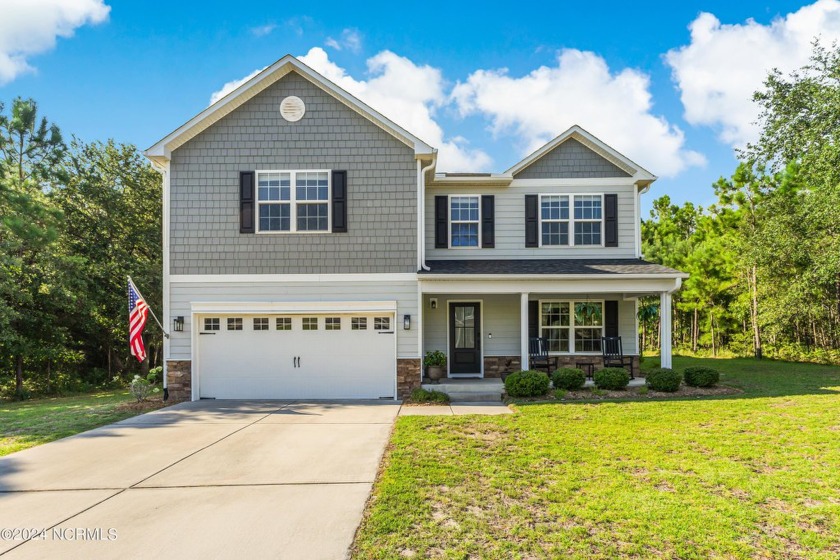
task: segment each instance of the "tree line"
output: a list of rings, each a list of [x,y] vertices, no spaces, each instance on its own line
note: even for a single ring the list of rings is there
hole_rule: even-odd
[[[78,391],[121,381],[122,377],[150,365],[132,363],[127,342],[127,316],[126,275],[132,276],[152,307],[159,310],[162,290],[161,239],[161,179],[134,146],[110,141],[85,142],[73,137],[68,143],[58,126],[39,116],[35,100],[16,98],[6,107],[0,102],[0,393],[22,396],[32,393]],[[150,320],[145,336],[152,366],[160,361],[161,332]]]
[[[707,209],[687,203],[677,207],[666,195],[655,201],[650,218],[642,223],[643,249],[646,258],[691,274],[674,298],[673,341],[680,350],[697,353],[750,355],[794,360],[840,363],[840,48],[825,49],[815,42],[810,64],[787,75],[773,70],[753,99],[761,107],[759,140],[739,151],[739,165],[730,178],[720,178],[714,185],[717,201]],[[658,304],[653,299],[642,302],[639,313],[642,340],[648,349],[658,346]]]

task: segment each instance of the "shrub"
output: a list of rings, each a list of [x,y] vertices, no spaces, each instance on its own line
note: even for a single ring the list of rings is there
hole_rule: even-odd
[[[594,383],[597,388],[605,390],[619,390],[623,389],[629,384],[630,378],[629,373],[623,368],[604,368],[594,373],[593,377]]]
[[[684,379],[687,385],[694,387],[711,387],[717,384],[720,379],[720,375],[718,371],[711,368],[703,367],[697,366],[699,367],[689,367],[684,370]]]
[[[545,395],[548,391],[550,381],[547,374],[538,371],[528,370],[526,371],[518,371],[511,374],[505,379],[505,388],[508,395],[512,397],[533,397]]]
[[[147,379],[150,383],[155,383],[162,379],[163,370],[163,366],[159,366],[150,369],[148,374]]]
[[[555,389],[564,389],[570,391],[580,390],[584,385],[586,380],[585,374],[581,369],[569,368],[562,368],[553,372],[551,378]]]
[[[420,388],[416,388],[411,392],[410,401],[418,403],[425,403],[430,402],[443,404],[448,403],[450,399],[448,394],[438,391],[431,391]]]
[[[130,385],[130,393],[136,398],[138,402],[144,401],[152,391],[152,384],[148,380],[137,375],[135,375]]]
[[[424,367],[446,367],[446,355],[442,351],[436,350],[437,351],[427,352],[427,353],[423,360]]]
[[[667,368],[656,368],[647,373],[646,380],[646,384],[652,391],[669,392],[676,392],[679,388],[681,381],[679,373]]]

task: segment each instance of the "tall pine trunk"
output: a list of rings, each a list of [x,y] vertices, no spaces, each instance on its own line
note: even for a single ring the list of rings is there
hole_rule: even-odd
[[[759,326],[758,321],[758,307],[757,284],[757,274],[756,267],[752,265],[749,275],[749,284],[751,299],[751,318],[753,334],[754,350],[755,359],[762,359],[762,346]]]
[[[16,394],[20,396],[23,392],[23,365],[24,359],[22,354],[18,354],[16,358]]]

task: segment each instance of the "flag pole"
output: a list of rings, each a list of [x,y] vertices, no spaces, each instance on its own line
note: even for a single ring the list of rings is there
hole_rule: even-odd
[[[161,330],[166,339],[171,337],[166,331],[154,313],[152,309],[147,302],[147,306],[152,316],[161,329]],[[133,280],[129,275],[128,280],[134,287],[134,288],[143,300],[146,301],[146,299],[139,290]]]

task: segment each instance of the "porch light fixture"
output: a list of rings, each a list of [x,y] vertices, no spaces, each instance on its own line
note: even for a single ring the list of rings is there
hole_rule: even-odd
[[[183,332],[184,328],[184,317],[182,316],[178,316],[174,318],[174,329],[172,329],[176,332]]]
[[[438,303],[437,298],[430,298],[430,308],[434,310],[435,309],[437,309],[437,305]]]
[[[411,324],[411,316],[409,315],[404,315],[403,320],[404,331],[405,330],[410,330]]]

